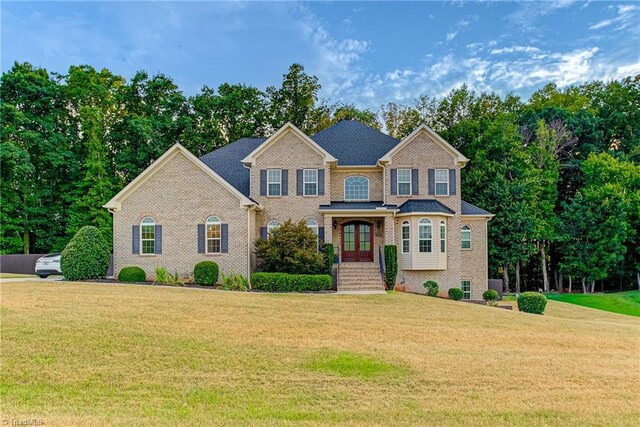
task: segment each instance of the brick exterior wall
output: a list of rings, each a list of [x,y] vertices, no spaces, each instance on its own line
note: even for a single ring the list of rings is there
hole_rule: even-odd
[[[310,144],[293,131],[287,131],[268,147],[260,153],[250,171],[251,181],[251,197],[259,202],[264,210],[256,215],[255,236],[260,237],[260,227],[266,227],[269,221],[276,219],[283,223],[289,219],[295,221],[313,219],[317,221],[319,226],[323,226],[324,220],[318,209],[320,204],[328,204],[330,200],[331,176],[329,168],[325,163],[323,155],[309,145]],[[296,196],[296,169],[325,169],[325,196]],[[276,197],[260,196],[260,169],[288,169],[288,196]]]
[[[148,278],[154,278],[154,269],[159,266],[165,266],[171,273],[175,271],[184,276],[191,275],[195,264],[204,260],[212,260],[219,264],[220,270],[226,273],[237,272],[247,275],[247,210],[241,207],[239,198],[195,165],[182,152],[178,151],[121,202],[121,210],[114,214],[114,271],[116,275],[122,267],[134,265],[142,267],[146,272]],[[229,227],[229,252],[224,254],[207,255],[198,253],[197,224],[203,224],[210,215],[217,215]],[[162,254],[154,255],[132,254],[132,226],[140,224],[141,219],[146,216],[151,216],[163,229]]]
[[[471,281],[471,295],[472,299],[481,299],[484,291],[488,289],[488,232],[487,227],[488,223],[485,218],[472,218],[463,216],[461,220],[461,224],[470,226],[472,234],[472,245],[470,250],[461,250],[461,258],[462,262],[461,275],[461,280],[467,280]]]

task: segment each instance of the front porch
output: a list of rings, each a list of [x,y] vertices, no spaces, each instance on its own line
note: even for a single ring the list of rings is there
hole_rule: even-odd
[[[396,206],[385,206],[380,202],[334,202],[329,205],[324,205],[319,208],[324,217],[325,242],[333,244],[337,260],[337,288],[339,292],[384,292],[384,284],[382,276],[383,249],[386,244],[395,244],[395,232],[394,215],[397,210]]]

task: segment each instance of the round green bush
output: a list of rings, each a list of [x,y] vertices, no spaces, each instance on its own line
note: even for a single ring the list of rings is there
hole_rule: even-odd
[[[493,289],[487,289],[483,294],[483,299],[488,302],[492,301],[496,301],[499,299],[499,295],[497,291]]]
[[[218,282],[219,274],[219,268],[216,262],[210,261],[204,261],[197,263],[194,269],[194,280],[196,284],[201,285],[210,286],[214,286]]]
[[[424,282],[423,285],[425,288],[428,296],[434,297],[438,297],[439,289],[438,284],[434,281],[429,280],[429,281]]]
[[[448,292],[448,295],[450,299],[457,301],[462,300],[464,295],[462,289],[458,288],[450,288]]]
[[[142,282],[146,281],[146,275],[145,271],[141,268],[136,266],[129,266],[121,269],[117,275],[118,281],[127,282]]]
[[[109,247],[102,234],[96,227],[90,226],[85,226],[80,228],[62,252],[61,257],[61,270],[66,280],[84,280],[105,277],[109,267],[111,257]]]
[[[547,298],[543,294],[536,292],[525,292],[520,294],[517,299],[519,311],[536,314],[543,314],[547,303]]]

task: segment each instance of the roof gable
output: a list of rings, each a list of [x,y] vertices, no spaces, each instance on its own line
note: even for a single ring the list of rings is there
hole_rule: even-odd
[[[243,194],[235,187],[225,180],[211,168],[196,157],[179,143],[176,143],[119,192],[102,207],[112,210],[119,210],[121,206],[121,201],[125,199],[131,192],[137,188],[148,179],[167,162],[176,155],[182,154],[197,167],[226,188],[239,199],[241,206],[248,206],[257,204]]]
[[[437,144],[441,146],[453,156],[456,162],[462,164],[463,167],[469,159],[467,158],[461,153],[447,142],[439,135],[425,124],[422,124],[379,159],[379,163],[390,163],[392,160],[392,156],[404,147],[412,142],[419,134],[424,133],[430,137]]]
[[[281,136],[288,132],[293,132],[299,136],[304,141],[310,145],[315,150],[324,157],[324,161],[328,163],[332,162],[336,162],[336,158],[320,146],[303,132],[291,123],[287,123],[244,158],[242,159],[242,163],[248,166],[252,166],[255,162],[257,157],[270,146],[280,139]]]

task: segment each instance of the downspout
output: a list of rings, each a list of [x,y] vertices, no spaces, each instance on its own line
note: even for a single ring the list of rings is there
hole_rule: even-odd
[[[382,164],[383,172],[383,206],[386,206],[386,169],[384,164]]]
[[[256,208],[253,206],[247,208],[247,279],[249,283],[249,289],[252,289],[251,282],[251,224],[250,219],[251,211]]]

